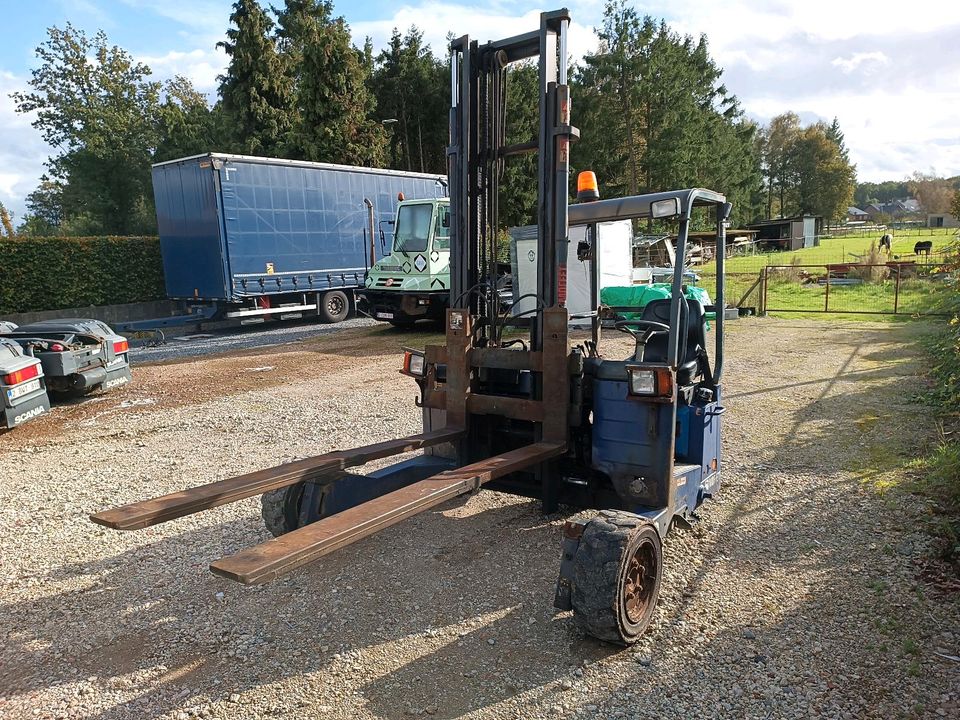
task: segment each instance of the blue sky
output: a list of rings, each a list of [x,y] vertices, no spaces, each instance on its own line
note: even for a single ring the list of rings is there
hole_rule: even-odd
[[[678,32],[708,34],[712,55],[725,70],[726,87],[739,96],[748,114],[761,121],[787,110],[797,111],[805,121],[838,116],[861,180],[901,179],[914,170],[960,175],[960,3],[937,0],[916,0],[908,5],[890,0],[872,0],[869,5],[857,0],[712,0],[647,0],[637,6],[643,12],[666,19]],[[0,200],[18,215],[24,211],[24,198],[36,185],[49,151],[27,117],[17,114],[8,93],[25,89],[37,45],[45,40],[47,26],[69,22],[91,33],[102,27],[112,41],[151,66],[157,79],[186,74],[197,87],[212,94],[226,58],[215,46],[228,26],[230,0],[0,0],[7,29],[0,47]],[[393,2],[381,0],[336,1],[336,12],[346,17],[358,46],[368,34],[380,48],[394,27],[419,26],[435,50],[442,49],[446,33],[469,34],[485,41],[534,28],[539,10],[555,8],[528,1],[420,0]],[[593,27],[602,16],[602,0],[567,2],[572,14],[571,51],[578,57],[594,48]]]

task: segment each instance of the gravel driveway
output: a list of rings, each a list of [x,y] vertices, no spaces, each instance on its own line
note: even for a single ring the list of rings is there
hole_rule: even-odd
[[[326,324],[315,321],[283,321],[243,327],[234,327],[202,333],[186,332],[181,334],[168,333],[164,344],[154,346],[145,341],[135,341],[130,350],[130,361],[135,364],[180,360],[207,355],[254,348],[265,348],[288,343],[299,343],[352,328],[377,326],[377,321],[364,317],[355,317],[337,324]]]
[[[543,516],[534,502],[486,491],[407,521],[264,587],[243,587],[210,575],[208,562],[266,539],[256,498],[142,531],[124,534],[92,525],[85,516],[99,509],[303,456],[418,431],[413,383],[397,374],[400,346],[424,341],[381,328],[352,329],[292,345],[177,363],[135,367],[132,386],[67,407],[0,438],[0,638],[0,718],[216,718],[565,717],[638,718],[865,718],[960,717],[960,663],[943,656],[960,656],[960,607],[919,580],[916,564],[927,546],[910,499],[887,489],[903,478],[910,453],[933,436],[931,412],[909,400],[918,387],[915,328],[884,324],[746,319],[728,325],[724,486],[692,531],[675,528],[666,542],[663,592],[653,626],[638,647],[624,651],[581,636],[568,616],[551,610],[563,516]]]

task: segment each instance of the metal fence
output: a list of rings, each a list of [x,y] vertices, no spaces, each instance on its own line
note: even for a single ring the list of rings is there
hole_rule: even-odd
[[[947,303],[951,293],[956,293],[954,269],[941,264],[892,261],[882,264],[861,264],[845,263],[766,266],[754,278],[754,282],[736,297],[736,291],[730,293],[731,300],[736,299],[738,307],[752,307],[759,313],[781,312],[937,316],[948,314]]]

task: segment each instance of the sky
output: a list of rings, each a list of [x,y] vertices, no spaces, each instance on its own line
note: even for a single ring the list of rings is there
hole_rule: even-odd
[[[739,97],[747,114],[760,122],[791,109],[805,122],[838,118],[860,181],[900,180],[916,170],[950,176],[960,174],[960,3],[941,0],[888,1],[824,0],[646,0],[637,4],[639,11],[667,21],[675,31],[695,35],[706,32],[713,58],[724,70],[723,83]],[[0,0],[7,31],[0,46],[0,201],[18,217],[25,211],[24,197],[35,188],[51,150],[31,125],[31,117],[18,114],[9,93],[26,89],[31,69],[37,66],[35,48],[45,40],[47,27],[69,22],[91,34],[102,28],[111,40],[151,67],[157,80],[183,73],[212,98],[227,58],[216,46],[229,24],[231,0]],[[377,50],[385,45],[393,27],[418,26],[436,52],[442,52],[448,31],[482,40],[496,39],[537,28],[537,13],[562,5],[543,6],[528,0],[413,1],[355,0],[350,3],[334,1],[336,11],[347,19],[358,47],[370,35]],[[568,1],[571,14],[570,49],[575,58],[595,49],[594,26],[602,19],[602,0]]]

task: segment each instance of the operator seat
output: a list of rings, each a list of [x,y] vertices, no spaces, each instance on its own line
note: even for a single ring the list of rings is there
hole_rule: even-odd
[[[686,323],[686,332],[680,333],[679,359],[677,377],[677,383],[681,386],[691,384],[705,369],[707,360],[706,353],[706,342],[705,311],[703,305],[697,300],[687,298],[685,303],[681,302],[680,309],[681,328]],[[665,363],[667,358],[668,335],[663,333],[654,335],[648,339],[644,351],[642,361]],[[670,325],[670,312],[671,298],[650,301],[644,307],[641,319]]]

